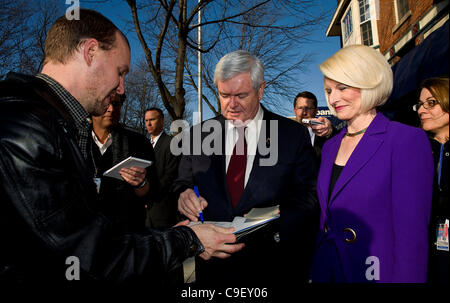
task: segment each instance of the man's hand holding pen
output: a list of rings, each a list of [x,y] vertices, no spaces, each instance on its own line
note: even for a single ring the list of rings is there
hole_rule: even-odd
[[[223,228],[210,224],[198,224],[191,227],[204,246],[205,251],[199,256],[206,260],[210,259],[211,257],[226,258],[230,256],[230,254],[234,253],[240,250],[244,247],[244,244],[234,244],[236,241],[236,236],[233,234],[234,230],[233,228]],[[178,210],[184,215],[192,221],[197,222],[200,218],[203,223],[203,216],[201,215],[204,208],[206,208],[208,204],[206,200],[198,194],[198,188],[197,193],[192,189],[190,188],[181,193],[178,201]],[[188,225],[188,220],[183,223],[176,224],[179,225]]]
[[[203,211],[200,211],[199,213],[199,217],[201,221],[202,225],[204,222]],[[199,191],[198,192],[198,187],[196,186],[194,186],[194,191],[197,197],[200,198]],[[199,202],[200,204],[200,199]]]
[[[197,222],[200,216],[200,213],[206,208],[208,204],[206,200],[202,197],[197,195],[194,190],[189,188],[184,191],[184,192],[180,194],[178,201],[178,209],[180,213],[184,215],[192,221]]]

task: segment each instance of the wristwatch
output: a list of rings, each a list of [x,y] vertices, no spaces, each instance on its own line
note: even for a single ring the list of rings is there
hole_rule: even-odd
[[[140,189],[144,187],[146,184],[146,179],[145,179],[141,182],[142,183],[134,187],[137,189]]]

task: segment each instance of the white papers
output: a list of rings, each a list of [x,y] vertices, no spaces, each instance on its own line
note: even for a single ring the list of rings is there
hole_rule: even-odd
[[[276,206],[263,208],[254,208],[248,213],[246,217],[238,216],[235,217],[232,222],[206,221],[203,222],[206,224],[213,224],[217,226],[227,228],[232,227],[235,229],[234,233],[238,239],[245,235],[254,231],[264,226],[268,223],[280,217],[279,212],[279,205]],[[191,226],[202,223],[198,221],[199,222],[192,222],[188,225]]]
[[[104,176],[116,178],[122,180],[123,180],[122,176],[119,173],[122,168],[136,167],[145,168],[151,165],[153,161],[150,161],[138,158],[132,157],[131,156],[117,164],[108,170],[104,172]]]
[[[248,220],[259,220],[271,218],[278,215],[279,213],[279,205],[277,205],[272,207],[258,208],[254,208],[250,210],[250,211],[245,218]]]

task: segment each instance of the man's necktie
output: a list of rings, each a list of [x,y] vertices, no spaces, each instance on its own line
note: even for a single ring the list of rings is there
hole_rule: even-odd
[[[242,127],[240,128],[236,128],[238,133],[238,139],[234,147],[233,152],[229,164],[226,176],[228,189],[232,203],[233,207],[236,207],[239,201],[244,190],[245,173],[247,158],[247,146],[244,133],[246,128]]]
[[[154,143],[155,143],[152,137],[151,136],[150,141],[152,145],[152,147],[154,147]]]

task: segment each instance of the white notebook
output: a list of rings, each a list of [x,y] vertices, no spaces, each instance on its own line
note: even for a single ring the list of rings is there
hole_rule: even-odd
[[[103,176],[111,177],[123,180],[123,179],[119,172],[123,168],[136,167],[145,168],[151,165],[154,162],[147,160],[137,158],[130,156],[116,165],[104,172]]]

